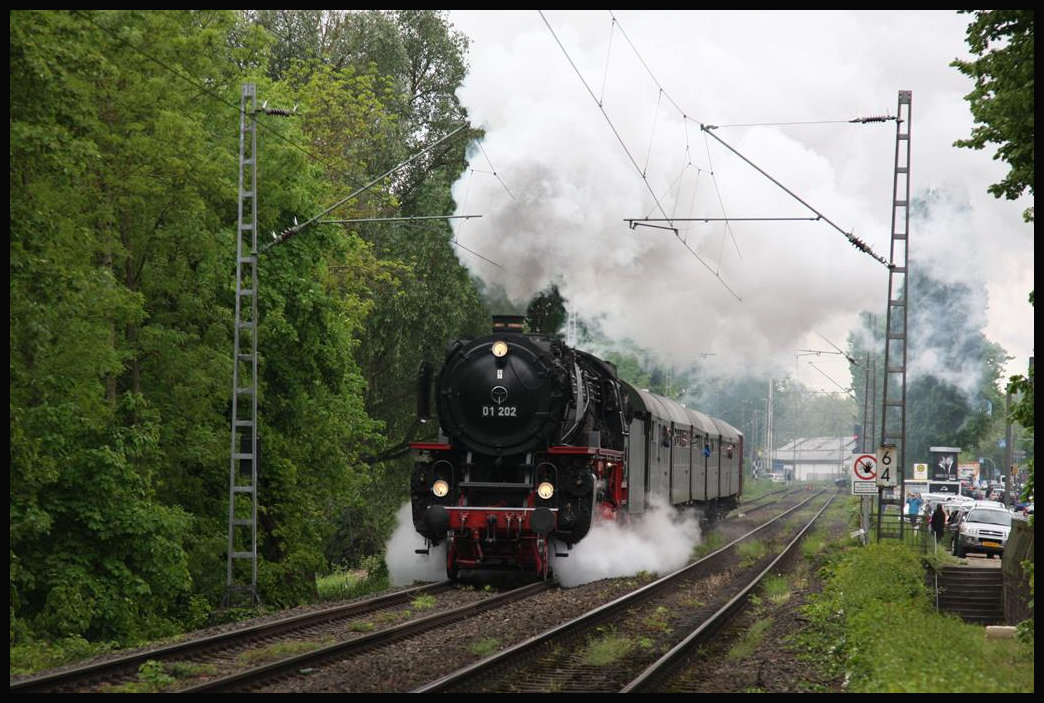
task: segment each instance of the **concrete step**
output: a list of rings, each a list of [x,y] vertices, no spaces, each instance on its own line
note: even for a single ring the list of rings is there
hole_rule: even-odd
[[[950,592],[959,592],[973,595],[978,592],[985,593],[992,593],[1003,590],[1003,582],[999,581],[983,582],[978,583],[972,582],[964,582],[940,579],[937,583],[940,589]]]
[[[937,582],[939,611],[955,614],[966,622],[977,624],[992,625],[1003,623],[1004,619],[1003,600],[1003,575],[999,568],[991,568],[959,566],[960,567],[944,567],[939,573]]]
[[[989,580],[999,578],[1003,575],[1002,570],[998,567],[949,567],[944,567],[940,572],[940,577],[962,580]]]

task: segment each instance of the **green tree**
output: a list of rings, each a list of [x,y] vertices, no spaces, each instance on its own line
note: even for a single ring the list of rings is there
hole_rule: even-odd
[[[567,317],[566,302],[559,292],[557,285],[552,284],[549,288],[535,296],[527,308],[526,315],[528,327],[531,332],[545,334],[554,334],[559,333],[565,324]]]
[[[206,436],[223,417],[213,375],[228,368],[215,349],[227,339],[227,312],[214,306],[213,228],[220,225],[210,208],[227,206],[228,180],[221,177],[223,152],[207,140],[218,136],[200,86],[222,84],[236,68],[226,60],[224,46],[236,23],[229,12],[19,11],[11,14],[11,312],[12,620],[27,623],[34,633],[53,636],[80,635],[126,642],[167,632],[188,617],[192,591],[190,546],[200,527],[183,505],[179,461],[196,450],[207,453]],[[173,69],[198,80],[190,85],[170,78]]]
[[[373,294],[359,343],[352,347],[361,371],[366,412],[383,424],[383,442],[372,445],[363,457],[374,482],[370,500],[343,505],[337,535],[326,551],[332,561],[355,561],[382,548],[400,501],[407,499],[409,442],[430,429],[416,418],[416,372],[422,360],[438,361],[448,339],[488,330],[489,319],[472,280],[454,254],[450,224],[430,218],[451,215],[456,208],[450,190],[465,166],[463,135],[397,169],[387,181],[363,192],[337,214],[348,221],[342,231],[370,243],[374,257],[383,263],[383,274],[367,279]],[[307,27],[337,27],[313,39],[287,51],[302,59],[318,54],[321,61],[299,59],[282,72],[294,86],[311,148],[320,156],[330,182],[349,193],[418,154],[464,121],[455,93],[464,74],[456,46],[439,14],[431,11],[353,12],[327,11],[323,19],[297,11],[267,11],[257,15],[260,22]]]
[[[982,149],[988,144],[999,144],[996,157],[1004,160],[1011,168],[1006,177],[987,189],[994,196],[1016,199],[1026,192],[1034,195],[1034,73],[1035,61],[1034,38],[1034,10],[961,10],[974,15],[966,33],[969,49],[980,58],[973,61],[956,60],[950,64],[975,81],[975,89],[966,96],[976,123],[970,139],[956,141],[956,146]],[[1032,359],[1029,374],[1011,376],[1006,390],[1018,399],[1010,417],[1032,433],[1034,421]],[[1033,460],[1029,459],[1026,495],[1032,495],[1034,480]],[[1022,213],[1027,222],[1034,220],[1034,209],[1032,205]],[[1028,569],[1032,589],[1032,563]],[[1029,301],[1034,304],[1033,290],[1029,292]]]
[[[959,10],[973,15],[967,30],[967,42],[971,52],[980,58],[971,61],[955,60],[950,64],[975,82],[974,90],[966,96],[976,123],[970,138],[954,142],[957,147],[983,149],[988,144],[999,144],[996,157],[1009,164],[1010,170],[1003,180],[987,188],[992,195],[1014,200],[1028,191],[1032,197],[1034,190],[1034,69],[1035,63],[1034,40],[1034,10]],[[1033,221],[1033,206],[1024,212],[1025,221]]]
[[[238,106],[241,83],[252,81],[272,104],[302,107],[291,121],[259,115],[259,223],[266,232],[312,216],[456,126],[464,116],[454,94],[464,73],[459,41],[435,11],[280,14],[326,33],[312,46],[276,39],[234,11],[16,11],[11,14],[11,325],[11,641],[78,635],[127,643],[193,624],[206,604],[216,605],[224,589],[233,285]],[[474,282],[454,256],[451,230],[445,221],[418,238],[412,225],[315,226],[262,255],[259,331],[262,457],[259,494],[261,595],[265,604],[297,604],[313,595],[315,572],[327,569],[346,524],[356,555],[380,550],[408,482],[400,475],[412,422],[412,376],[420,360],[440,352],[446,339],[489,326]],[[464,167],[464,141],[447,144],[343,205],[332,217],[449,214],[456,210],[449,190]],[[277,83],[262,78],[269,45],[277,62]]]
[[[370,418],[364,405],[366,384],[355,358],[364,324],[377,296],[391,284],[398,269],[376,259],[371,245],[340,225],[316,223],[260,254],[259,267],[259,413],[262,453],[259,468],[259,588],[264,604],[289,606],[315,598],[315,575],[329,571],[326,547],[336,532],[340,513],[370,504],[385,488],[364,459],[383,443],[382,426]],[[343,183],[365,172],[367,145],[381,143],[387,116],[376,77],[323,68],[292,73],[285,83],[260,85],[271,104],[299,103],[296,118],[267,123],[257,150],[266,197],[259,199],[258,220],[284,230],[295,220],[305,222],[344,198]],[[364,206],[379,206],[388,201],[387,191],[378,186],[338,208],[330,217],[352,217]]]
[[[1028,372],[1024,375],[1019,374],[1010,377],[1008,381],[1007,390],[1016,400],[1011,410],[1010,419],[1018,423],[1032,436],[1034,429],[1034,415],[1035,411],[1034,398],[1034,366],[1031,357]],[[1031,454],[1028,460],[1028,480],[1023,489],[1023,497],[1031,497],[1034,492],[1034,458]],[[1034,305],[1034,297],[1031,291],[1029,298],[1030,304]]]

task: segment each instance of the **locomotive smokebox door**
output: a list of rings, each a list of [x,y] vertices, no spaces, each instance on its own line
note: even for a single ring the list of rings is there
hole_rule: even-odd
[[[550,362],[546,346],[520,335],[505,333],[480,339],[452,350],[439,380],[439,415],[449,435],[463,438],[468,446],[480,452],[501,456],[525,453],[546,442],[556,427],[563,399],[561,374]]]

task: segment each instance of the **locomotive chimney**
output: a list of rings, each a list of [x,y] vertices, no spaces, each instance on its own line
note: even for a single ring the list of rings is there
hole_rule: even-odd
[[[524,331],[524,323],[525,317],[520,315],[494,315],[492,318],[492,329],[494,333],[501,332],[508,332],[522,334]]]

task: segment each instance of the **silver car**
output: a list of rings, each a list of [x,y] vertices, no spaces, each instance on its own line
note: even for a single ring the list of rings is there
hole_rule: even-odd
[[[1002,555],[1011,529],[1012,514],[1005,509],[992,507],[977,506],[970,509],[959,522],[953,545],[953,555],[961,559],[969,553],[985,553],[989,559],[995,554]]]

